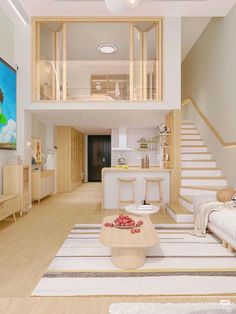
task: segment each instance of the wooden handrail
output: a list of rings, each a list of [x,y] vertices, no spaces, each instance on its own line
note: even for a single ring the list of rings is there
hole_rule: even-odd
[[[214,134],[218,140],[224,147],[231,148],[236,147],[236,142],[232,142],[226,143],[223,139],[221,135],[219,133],[207,118],[200,108],[199,108],[191,97],[187,97],[182,103],[182,107],[190,103],[192,104],[201,117],[210,129]]]

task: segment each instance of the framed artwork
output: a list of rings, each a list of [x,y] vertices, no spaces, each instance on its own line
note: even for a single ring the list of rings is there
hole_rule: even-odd
[[[0,58],[0,149],[16,150],[16,70],[10,66],[7,62]]]
[[[32,138],[32,164],[41,164],[42,160],[41,151],[41,140],[37,138]]]

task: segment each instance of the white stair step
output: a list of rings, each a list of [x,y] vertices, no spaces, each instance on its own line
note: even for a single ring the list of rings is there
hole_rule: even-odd
[[[200,169],[192,168],[182,168],[181,172],[181,176],[194,177],[208,177],[206,176],[214,177],[218,177],[222,175],[222,170],[217,168]]]
[[[198,186],[205,187],[212,186],[221,187],[219,186],[225,187],[227,184],[227,180],[223,177],[218,177],[220,178],[215,177],[211,178],[212,177],[191,177],[193,178],[186,177],[182,177],[181,180],[181,186]]]
[[[206,160],[196,160],[192,161],[181,161],[181,168],[216,168],[216,161],[208,160],[210,161]]]
[[[181,129],[195,129],[195,127],[193,123],[189,124],[191,123],[185,123],[187,124],[183,123],[181,125]]]
[[[194,124],[193,121],[189,120],[181,120],[181,124]]]
[[[185,129],[181,129],[181,135],[186,134],[198,134],[198,130],[195,128],[189,128],[191,129],[183,128]]]
[[[181,140],[194,140],[199,139],[200,141],[201,137],[199,133],[198,135],[197,133],[195,134],[182,134],[181,136]]]
[[[181,159],[182,161],[187,160],[211,160],[212,158],[212,154],[210,153],[182,153],[181,155]]]
[[[203,140],[201,139],[197,139],[199,140],[181,140],[181,146],[203,146],[204,144]]]
[[[184,206],[187,209],[192,212],[193,212],[193,205],[192,198],[188,196],[184,195],[180,195],[179,197],[179,201],[180,205]]]
[[[193,213],[191,212],[183,206],[179,204],[170,204],[172,203],[166,205],[168,206],[166,207],[167,211],[169,214],[176,222],[181,223],[186,223],[193,222],[194,220]]]
[[[200,195],[214,195],[223,187],[197,187],[185,186],[181,186],[180,190],[180,194],[183,195],[191,196]]]
[[[200,152],[198,153],[203,152],[208,152],[208,147],[206,146],[186,146],[182,145],[181,148],[181,153],[193,153],[198,152],[196,153]]]

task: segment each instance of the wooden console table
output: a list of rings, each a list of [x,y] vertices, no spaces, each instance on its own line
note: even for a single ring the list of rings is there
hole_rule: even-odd
[[[14,220],[15,222],[16,220],[15,213],[21,210],[20,201],[20,197],[17,195],[0,195],[0,220],[2,220],[12,215]]]

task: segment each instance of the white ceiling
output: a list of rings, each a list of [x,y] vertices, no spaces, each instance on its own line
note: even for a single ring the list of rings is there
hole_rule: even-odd
[[[236,2],[236,0],[204,0],[198,1],[194,0],[174,1],[159,1],[148,1],[134,9],[128,9],[122,16],[175,16],[200,17],[226,16]],[[11,1],[20,3],[28,14],[30,16],[113,16],[106,7],[104,1],[90,1],[86,0],[82,1],[68,0],[61,1],[53,0],[11,0]],[[15,23],[19,23],[19,19],[12,9],[7,0],[0,0],[0,5],[12,18]]]
[[[131,128],[154,128],[165,121],[165,117],[168,111],[158,111],[150,110],[146,111],[142,110],[138,110],[134,111],[130,110],[94,110],[90,111],[84,110],[43,110],[36,113],[32,110],[33,117],[43,122],[48,124],[59,125],[69,125],[73,126],[78,129],[82,132],[86,134],[92,135],[101,134],[110,134],[112,128],[124,127]]]
[[[106,23],[71,23],[67,25],[67,37],[68,43],[67,56],[69,60],[129,60],[129,24],[125,23],[109,23],[109,25]],[[96,47],[102,43],[113,43],[117,46],[117,50],[114,54],[106,55],[99,52]]]

